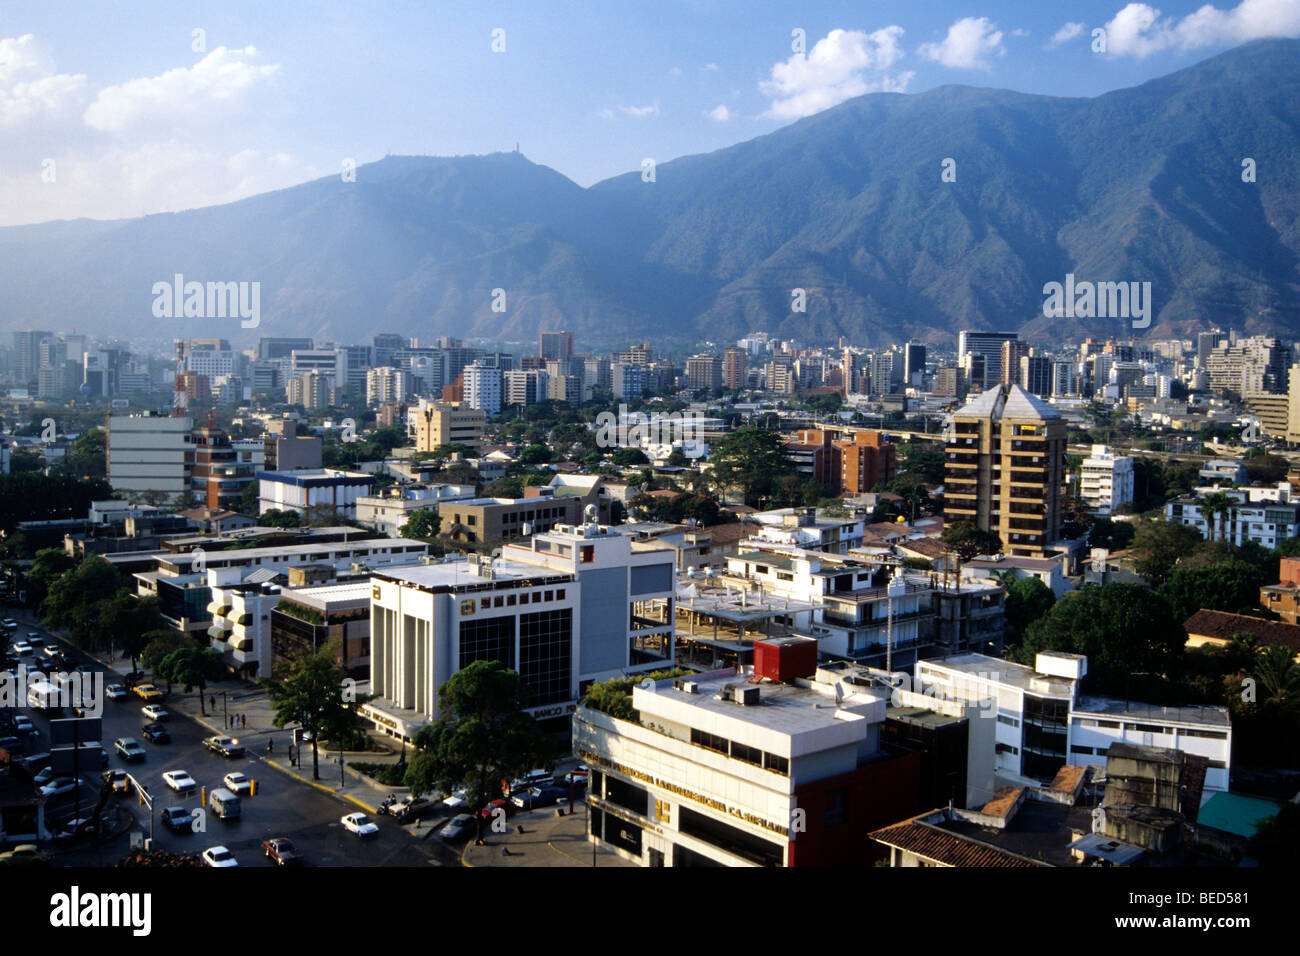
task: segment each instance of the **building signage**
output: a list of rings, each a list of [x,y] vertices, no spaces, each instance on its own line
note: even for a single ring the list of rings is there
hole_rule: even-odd
[[[771,822],[739,808],[732,807],[721,801],[696,793],[674,783],[656,778],[641,771],[612,762],[594,753],[581,749],[578,754],[590,764],[596,764],[663,790],[673,793],[733,817],[783,836],[788,836],[788,827]]]
[[[571,714],[575,712],[577,706],[575,702],[563,705],[559,705],[530,711],[529,712],[534,719],[543,719]]]

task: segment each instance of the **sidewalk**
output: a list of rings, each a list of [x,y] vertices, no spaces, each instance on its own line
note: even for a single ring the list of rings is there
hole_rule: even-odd
[[[468,840],[461,854],[462,865],[469,867],[636,867],[638,865],[619,856],[606,846],[590,842],[586,835],[587,818],[583,801],[575,801],[573,815],[567,814],[568,800],[559,805],[519,814],[509,819],[505,833],[484,832],[484,846],[476,846],[473,837]],[[566,811],[564,816],[559,815],[560,808]],[[525,833],[517,832],[521,825]]]

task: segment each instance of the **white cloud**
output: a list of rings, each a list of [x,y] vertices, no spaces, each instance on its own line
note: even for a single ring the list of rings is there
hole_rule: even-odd
[[[123,84],[103,88],[83,116],[86,124],[101,131],[118,132],[133,126],[193,121],[209,121],[213,113],[237,107],[251,88],[277,71],[278,64],[254,65],[257,50],[252,45],[238,51],[222,46],[215,49],[192,67],[172,69],[156,77],[133,79]]]
[[[701,70],[706,71],[715,72],[719,70],[720,68],[718,64],[714,62],[709,62],[700,68]]]
[[[1058,46],[1080,35],[1087,25],[1082,22],[1067,22],[1053,34],[1047,45],[1051,48]]]
[[[705,115],[718,122],[726,122],[733,116],[725,104],[720,104],[712,110],[705,111]]]
[[[669,71],[670,76],[678,77],[682,75],[682,69],[678,66],[673,66]]]
[[[48,51],[36,41],[32,34],[14,38],[0,38],[0,128],[11,129],[35,120],[56,120],[66,110],[78,108],[88,94],[87,77],[82,74],[61,74],[56,72],[54,62]]]
[[[637,118],[642,118],[659,115],[660,111],[658,103],[652,105],[643,107],[629,106],[619,106],[618,109],[625,115]]]
[[[897,39],[905,32],[901,27],[894,25],[869,33],[836,29],[817,42],[808,55],[796,54],[772,67],[769,79],[759,82],[760,91],[773,99],[766,115],[783,119],[803,117],[821,111],[853,97],[872,92],[884,91],[903,92],[914,74],[908,71],[891,75],[888,71],[904,56]]]
[[[1030,31],[1022,28],[1016,28],[1011,31],[1011,36],[1021,38],[1026,37],[1030,35]]]
[[[1004,55],[1005,49],[1002,45],[1003,33],[986,17],[968,17],[956,21],[949,27],[946,37],[941,43],[923,43],[918,51],[923,56],[950,68],[973,69],[991,69],[990,55]]]
[[[1106,25],[1107,52],[1114,55],[1143,58],[1153,53],[1172,48],[1187,50],[1208,46],[1236,44],[1266,37],[1300,37],[1300,0],[1242,0],[1236,7],[1221,9],[1207,3],[1183,18],[1162,15],[1160,10],[1144,3],[1128,3]]]

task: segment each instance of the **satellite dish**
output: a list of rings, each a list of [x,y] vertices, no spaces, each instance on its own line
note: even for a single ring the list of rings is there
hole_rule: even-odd
[[[599,511],[597,506],[593,503],[587,505],[584,509],[584,515],[587,521],[594,522],[598,520]]]

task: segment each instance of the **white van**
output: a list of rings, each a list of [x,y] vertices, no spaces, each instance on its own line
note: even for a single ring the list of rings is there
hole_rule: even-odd
[[[225,788],[215,788],[209,796],[209,804],[211,812],[216,816],[227,821],[239,819],[241,807],[239,798],[231,791]]]

